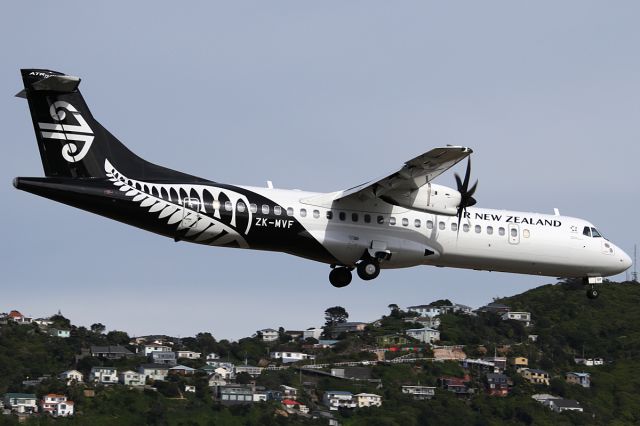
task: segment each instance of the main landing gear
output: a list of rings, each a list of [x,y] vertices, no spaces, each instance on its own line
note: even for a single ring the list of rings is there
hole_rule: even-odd
[[[359,277],[363,280],[368,281],[377,278],[380,273],[380,262],[389,258],[389,254],[384,252],[378,252],[374,258],[366,252],[361,259],[356,265],[356,270]],[[339,288],[344,287],[351,283],[352,279],[352,273],[353,267],[345,266],[338,266],[332,265],[332,270],[329,275],[329,282],[335,287]]]
[[[346,286],[350,284],[352,280],[351,268],[345,267],[336,267],[332,269],[329,275],[329,280],[332,285],[337,288],[341,288]]]

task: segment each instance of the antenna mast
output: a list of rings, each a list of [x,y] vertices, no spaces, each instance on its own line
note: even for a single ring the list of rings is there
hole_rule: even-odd
[[[632,281],[637,283],[638,282],[637,267],[636,269],[637,261],[637,245],[634,244],[634,260],[633,264],[634,268],[632,274]]]

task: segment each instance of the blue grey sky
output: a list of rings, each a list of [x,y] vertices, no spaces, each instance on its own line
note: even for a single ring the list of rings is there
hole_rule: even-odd
[[[512,2],[507,0],[475,2],[380,1],[98,2],[5,2],[0,18],[3,154],[0,158],[0,194],[2,200],[0,312],[15,309],[38,317],[61,311],[77,325],[99,322],[134,335],[161,333],[185,336],[208,330],[217,338],[241,338],[267,326],[300,329],[321,325],[326,307],[344,305],[353,320],[369,321],[386,312],[389,303],[405,306],[446,298],[476,307],[496,297],[515,294],[555,280],[550,278],[424,267],[383,272],[377,280],[337,290],[328,284],[328,266],[277,253],[224,249],[180,243],[13,189],[13,177],[43,175],[26,101],[11,97],[21,89],[20,68],[43,67],[82,77],[81,89],[96,118],[132,150],[152,162],[222,182],[261,186],[271,179],[276,187],[324,191],[341,190],[390,172],[414,156],[445,143],[473,147],[473,174],[480,182],[477,197],[481,207],[560,213],[590,219],[609,238],[630,254],[637,239],[640,121],[640,2],[566,1]],[[439,177],[437,183],[454,186],[453,171]]]

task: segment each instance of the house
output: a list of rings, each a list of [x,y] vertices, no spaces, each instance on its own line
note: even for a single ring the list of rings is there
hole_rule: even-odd
[[[52,325],[53,325],[54,321],[49,318],[36,318],[38,319],[34,319],[32,322],[36,324],[41,328],[47,328]]]
[[[516,312],[510,311],[508,312],[504,312],[501,316],[502,320],[513,320],[518,321],[523,323],[525,327],[530,326],[531,322],[531,314],[528,312]]]
[[[228,384],[221,386],[216,386],[214,394],[219,402],[220,401],[223,405],[227,405],[250,404],[254,402],[253,399],[254,388],[250,385],[236,384]]]
[[[164,381],[168,375],[169,370],[169,366],[160,364],[144,364],[138,367],[138,371],[141,375],[145,376],[146,379],[150,379],[154,381]]]
[[[168,370],[169,374],[184,376],[192,375],[196,373],[196,369],[187,366],[181,365],[177,365],[172,367]]]
[[[341,391],[326,391],[323,396],[323,403],[330,408],[329,410],[335,411],[341,408],[356,408],[357,404],[355,401],[351,392]]]
[[[253,396],[253,402],[265,402],[268,400],[268,396],[266,392],[267,391],[254,391]]]
[[[146,383],[146,379],[145,375],[131,370],[127,370],[118,374],[119,383],[120,383],[126,386],[144,386]]]
[[[505,357],[494,356],[492,357],[484,357],[483,360],[489,362],[493,363],[494,365],[497,370],[502,371],[506,369],[507,367],[507,358]]]
[[[565,377],[567,383],[573,384],[577,384],[583,387],[588,388],[590,387],[590,374],[585,372],[568,372]]]
[[[374,394],[364,393],[361,393],[354,395],[354,398],[358,408],[376,406],[378,407],[382,405],[382,397],[378,395]]]
[[[235,378],[235,367],[233,366],[230,367],[226,366],[219,366],[221,367],[216,367],[214,370],[214,374],[218,374],[219,375],[226,380],[231,380]]]
[[[331,331],[332,335],[336,336],[342,333],[361,332],[365,330],[367,323],[361,322],[344,322],[342,323],[338,323],[331,327]]]
[[[75,382],[75,383],[79,383],[83,381],[83,377],[84,377],[82,373],[76,370],[68,370],[59,374],[59,379],[65,381],[68,387],[69,386]]]
[[[176,358],[196,359],[200,359],[202,353],[198,352],[190,351],[183,350],[185,351],[177,351],[175,352],[176,356]]]
[[[289,363],[301,361],[306,360],[315,360],[315,355],[308,354],[299,352],[281,352],[271,352],[270,358],[275,359],[281,360],[281,362],[285,363]]]
[[[465,305],[459,304],[455,303],[457,304],[447,305],[440,305],[439,307],[441,311],[441,314],[454,313],[468,315],[472,314],[473,310],[471,307]]]
[[[207,364],[209,360],[210,361],[221,359],[220,358],[220,356],[218,354],[214,353],[209,353],[208,355],[207,353],[205,360],[206,358]]]
[[[376,337],[376,344],[383,347],[390,346],[406,345],[409,342],[407,338],[398,334],[389,334],[385,335]]]
[[[285,398],[293,399],[297,398],[297,390],[295,387],[291,387],[286,385],[280,385],[280,387],[282,394]]]
[[[290,337],[291,337],[292,340],[297,340],[301,339],[303,335],[303,331],[301,330],[285,330],[284,334]]]
[[[515,357],[510,360],[510,364],[517,369],[521,368],[525,368],[528,367],[528,358],[524,357]]]
[[[548,401],[548,407],[554,411],[560,413],[564,411],[571,411],[584,412],[583,408],[580,406],[579,402],[575,400],[565,399],[552,399]]]
[[[282,401],[285,397],[283,396],[283,392],[279,390],[266,390],[267,398],[268,401],[274,400],[275,401]]]
[[[192,385],[185,385],[184,390],[185,394],[186,392],[195,393],[196,391],[196,386]]]
[[[421,328],[419,329],[409,329],[405,331],[407,335],[420,341],[424,343],[432,343],[436,341],[440,340],[440,331],[430,328]]]
[[[92,367],[89,377],[89,381],[105,384],[112,384],[117,383],[118,379],[117,373],[117,369],[113,367]]]
[[[208,386],[211,387],[223,386],[227,384],[227,382],[224,376],[220,374],[216,373],[213,373],[213,374],[209,376],[208,382]]]
[[[256,336],[261,336],[261,339],[266,342],[272,342],[278,340],[279,336],[279,335],[278,331],[270,328],[268,328],[257,331]]]
[[[425,316],[432,317],[436,316],[441,315],[442,311],[440,307],[435,306],[431,305],[417,305],[415,306],[411,306],[407,307],[407,312],[414,312],[418,314],[423,317]]]
[[[254,377],[261,375],[264,368],[260,367],[245,365],[237,365],[239,366],[235,366],[235,374],[237,375],[243,372],[244,372]]]
[[[30,379],[28,378],[22,382],[23,385],[29,387],[33,387],[37,386],[45,381],[51,380],[51,376],[47,374],[45,374],[45,375],[37,377],[36,379]]]
[[[574,361],[576,364],[588,366],[595,366],[604,365],[604,359],[602,358],[574,358]]]
[[[531,398],[540,403],[546,406],[548,406],[548,401],[552,400],[553,399],[561,399],[561,397],[552,395],[550,394],[535,394],[531,396]]]
[[[322,328],[313,327],[303,331],[303,339],[312,338],[319,340],[323,332]]]
[[[488,373],[486,376],[486,389],[487,393],[491,396],[498,396],[503,397],[509,395],[509,387],[512,383],[509,377],[504,374],[498,373]]]
[[[418,386],[408,385],[402,385],[402,393],[407,394],[411,394],[415,400],[421,400],[432,399],[435,395],[435,387],[424,386],[416,385]]]
[[[48,334],[53,337],[65,338],[69,338],[70,336],[70,330],[65,329],[51,328],[48,330]]]
[[[33,318],[27,317],[22,314],[19,311],[15,310],[11,310],[7,316],[8,320],[10,320],[16,323],[21,324],[30,324],[33,320]]]
[[[550,376],[546,371],[537,369],[524,368],[520,370],[520,374],[524,377],[524,379],[531,383],[536,384],[549,385]]]
[[[13,412],[24,414],[36,413],[38,411],[36,395],[35,394],[17,393],[8,393],[4,395],[4,404],[5,408],[9,409]]]
[[[352,366],[354,367],[344,366],[346,367],[331,368],[331,375],[337,377],[351,379],[362,380],[366,380],[371,379],[372,375],[370,368],[366,367]]]
[[[493,302],[488,304],[477,309],[476,312],[481,313],[492,313],[500,315],[506,312],[510,312],[510,307],[499,303]]]
[[[130,351],[122,346],[90,346],[90,352],[91,356],[95,357],[99,357],[109,359],[120,359],[125,357],[129,357],[135,355]]]
[[[324,349],[331,348],[336,345],[339,341],[338,340],[328,339],[320,339],[316,345],[313,346],[316,348],[320,348]]]
[[[150,362],[157,364],[162,364],[166,365],[173,366],[177,365],[176,354],[172,352],[161,351],[151,352]]]
[[[419,323],[422,327],[435,329],[439,328],[442,320],[438,317],[421,316],[419,317],[408,317],[403,320],[406,322],[415,323]]]
[[[172,348],[169,346],[159,344],[155,343],[150,343],[152,344],[148,344],[144,345],[144,352],[145,356],[148,356],[155,352],[171,352]]]
[[[467,386],[470,381],[470,377],[466,376],[462,378],[446,376],[443,376],[438,379],[438,381],[443,389],[452,392],[458,396],[466,396],[474,392]]]
[[[531,334],[529,335],[528,336],[528,340],[534,343],[537,342],[539,336],[536,334]]]
[[[299,406],[302,405],[301,403],[292,399],[283,399],[281,402],[285,409],[290,410],[299,409]]]
[[[58,417],[63,417],[70,416],[74,414],[74,401],[68,401],[66,396],[57,394],[46,394],[41,401],[42,412]]]

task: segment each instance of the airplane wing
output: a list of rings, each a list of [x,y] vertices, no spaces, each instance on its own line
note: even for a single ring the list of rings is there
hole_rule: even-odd
[[[470,148],[458,146],[447,146],[433,149],[408,161],[397,171],[386,176],[343,191],[312,198],[303,201],[312,202],[328,202],[330,197],[331,201],[348,200],[346,199],[362,201],[405,192],[417,189],[426,184],[474,152]]]

